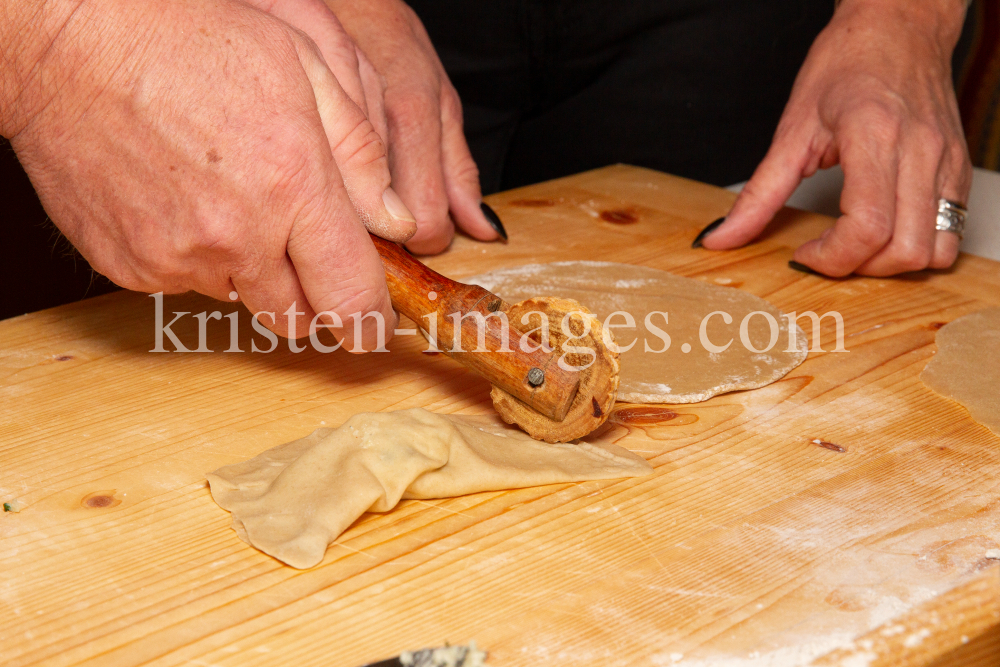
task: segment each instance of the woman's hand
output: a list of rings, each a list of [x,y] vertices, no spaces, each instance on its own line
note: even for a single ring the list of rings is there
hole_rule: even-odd
[[[734,248],[749,242],[761,232],[802,180],[820,169],[840,163],[845,175],[840,217],[834,227],[796,250],[795,260],[832,277],[854,273],[875,276],[950,266],[957,258],[959,238],[953,233],[934,230],[939,197],[966,203],[973,176],[951,79],[950,58],[963,25],[965,0],[843,0],[828,27],[817,38],[799,74],[770,149],[737,200],[725,223],[702,241],[710,249]]]

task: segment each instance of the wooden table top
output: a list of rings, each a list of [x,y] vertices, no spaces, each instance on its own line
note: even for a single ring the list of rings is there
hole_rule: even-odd
[[[463,237],[429,265],[455,278],[529,262],[582,259],[640,264],[753,292],[788,312],[839,310],[845,319],[847,353],[833,353],[833,319],[824,319],[822,347],[786,378],[768,387],[674,408],[681,417],[657,425],[609,426],[602,435],[649,458],[657,472],[648,478],[550,486],[432,501],[406,501],[386,515],[365,515],[331,547],[320,567],[299,572],[241,543],[209,493],[203,474],[359,413],[421,406],[439,412],[488,413],[488,384],[445,357],[422,354],[420,337],[396,337],[388,354],[290,353],[284,343],[273,354],[229,353],[229,321],[209,322],[207,344],[215,353],[153,353],[153,303],[148,295],[123,292],[0,322],[0,501],[20,500],[21,512],[0,514],[0,665],[331,665],[354,667],[416,648],[475,640],[490,652],[489,665],[874,665],[991,664],[1000,649],[1000,564],[985,555],[1000,546],[1000,439],[919,382],[940,323],[1000,302],[1000,263],[963,255],[953,270],[889,279],[828,280],[787,269],[794,248],[832,222],[823,216],[785,209],[761,241],[729,253],[689,249],[695,233],[731,206],[731,192],[639,168],[616,166],[489,197],[511,234],[509,244],[480,244]],[[193,294],[166,298],[167,312],[239,311],[244,351],[251,335],[247,311]],[[189,347],[197,346],[197,322],[188,314],[172,328]]]

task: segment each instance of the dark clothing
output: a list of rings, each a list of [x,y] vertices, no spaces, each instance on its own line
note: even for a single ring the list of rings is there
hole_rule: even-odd
[[[619,162],[643,166],[719,185],[746,180],[766,152],[797,73],[813,40],[833,15],[833,0],[410,0],[410,4],[423,21],[464,104],[465,130],[486,194]]]

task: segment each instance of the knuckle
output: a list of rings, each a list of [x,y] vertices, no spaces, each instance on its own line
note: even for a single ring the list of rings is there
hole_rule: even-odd
[[[334,153],[342,167],[352,168],[374,165],[382,166],[388,179],[388,165],[386,147],[381,137],[367,118],[362,118],[346,135],[343,140],[334,147]]]
[[[168,292],[184,291],[184,282],[177,269],[177,264],[166,256],[148,253],[133,255],[132,271],[140,283]]]
[[[888,243],[892,236],[892,226],[885,213],[879,210],[870,209],[858,217],[858,223],[853,227],[852,234],[856,243],[867,249],[876,250]]]
[[[385,100],[387,118],[391,125],[403,132],[417,130],[426,123],[428,118],[433,118],[435,122],[439,122],[439,102],[431,90],[413,88],[392,91],[391,87],[386,93]]]
[[[945,154],[947,146],[947,141],[940,127],[932,123],[923,122],[918,124],[911,130],[916,141],[921,150],[928,154],[936,156],[941,156]]]
[[[245,245],[243,235],[244,227],[235,221],[241,218],[235,215],[229,215],[219,212],[212,215],[199,219],[191,234],[178,249],[178,255],[183,256],[192,256],[205,255],[218,257],[232,255]]]
[[[389,304],[387,289],[381,284],[362,283],[360,279],[343,281],[337,290],[328,295],[328,302],[331,306],[323,309],[337,313],[344,322],[346,326],[350,326],[349,318],[356,313],[366,314],[374,312],[385,313]]]
[[[152,234],[129,239],[128,246],[128,254],[131,266],[133,270],[139,278],[152,284],[163,284],[167,281],[174,280],[181,262],[172,244]]]
[[[452,177],[459,183],[463,185],[474,185],[478,187],[480,180],[480,173],[477,165],[473,159],[467,158],[459,161],[457,165],[452,168]]]
[[[298,62],[302,49],[309,49],[312,42],[304,33],[285,23],[267,16],[254,27],[260,44],[268,46],[268,56],[280,62],[287,64]]]
[[[298,58],[304,55],[315,58],[322,58],[321,51],[318,45],[305,31],[293,26],[288,25],[283,32],[286,34],[285,41],[291,48]]]
[[[856,117],[870,133],[886,139],[898,136],[904,113],[900,103],[884,99],[868,99],[857,106]]]

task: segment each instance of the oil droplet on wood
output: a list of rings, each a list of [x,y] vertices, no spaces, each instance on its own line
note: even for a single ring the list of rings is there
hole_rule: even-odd
[[[838,444],[819,439],[813,439],[811,443],[823,448],[839,453],[846,453],[848,449]]]
[[[72,355],[64,354],[60,354],[62,355],[57,355],[55,358],[56,361],[68,361],[73,359],[74,357]]]
[[[661,407],[656,407],[638,406],[636,407],[625,407],[614,410],[610,418],[614,422],[626,425],[656,424],[672,420],[678,417],[678,413],[669,408]]]
[[[115,497],[116,490],[112,489],[113,490],[95,491],[85,496],[81,501],[82,506],[89,509],[101,509],[115,507],[121,504],[121,500]]]
[[[548,207],[555,206],[556,202],[550,199],[519,199],[509,202],[509,205],[521,207]]]
[[[600,218],[607,222],[618,224],[630,224],[638,221],[638,215],[633,211],[622,209],[613,209],[600,212]]]

